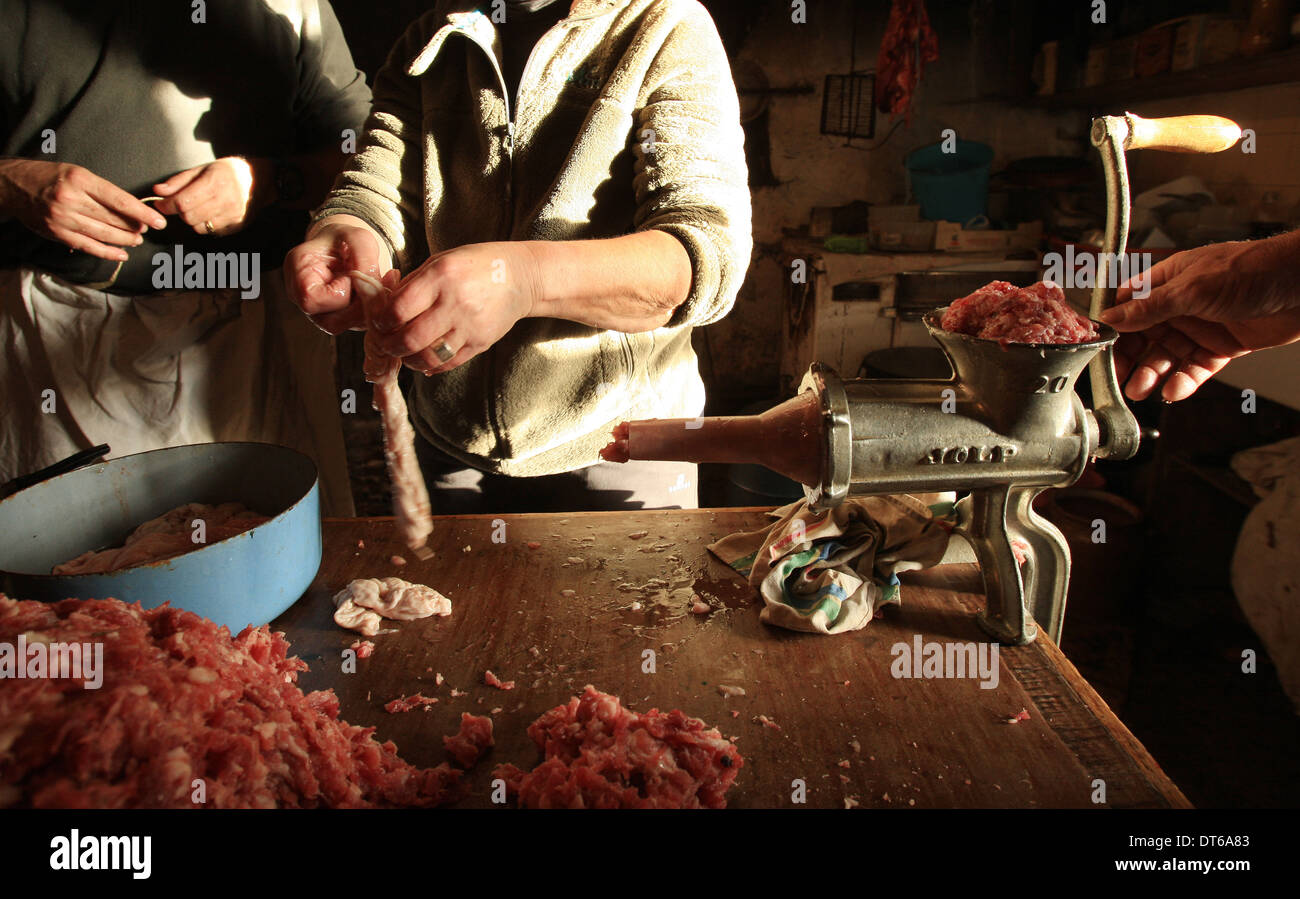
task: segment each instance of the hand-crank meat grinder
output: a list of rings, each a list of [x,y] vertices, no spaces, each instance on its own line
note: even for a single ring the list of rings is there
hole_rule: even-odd
[[[803,484],[810,507],[818,511],[834,506],[851,494],[969,491],[958,503],[956,531],[973,546],[984,580],[988,602],[980,623],[996,640],[1021,645],[1036,638],[1035,618],[1059,641],[1069,581],[1070,551],[1061,532],[1033,510],[1032,501],[1043,489],[1074,484],[1091,458],[1130,459],[1138,450],[1141,429],[1121,396],[1112,354],[1117,332],[1099,323],[1099,338],[1086,343],[1061,345],[1007,344],[942,330],[939,311],[926,316],[925,324],[946,355],[956,375],[948,380],[842,379],[822,364],[814,364],[803,379],[798,396],[758,416],[643,421],[619,426],[616,455],[636,459],[760,463]],[[1124,151],[1143,148],[1188,152],[1217,152],[1235,145],[1241,130],[1229,120],[1209,115],[1147,120],[1128,114],[1095,119],[1090,138],[1102,154],[1108,193],[1107,225],[1089,312],[1094,320],[1114,301],[1111,269],[1125,253],[1129,219],[1129,193]],[[1084,368],[1089,366],[1094,407],[1087,410],[1073,388]],[[1018,565],[1011,541],[1019,542],[1026,560]]]

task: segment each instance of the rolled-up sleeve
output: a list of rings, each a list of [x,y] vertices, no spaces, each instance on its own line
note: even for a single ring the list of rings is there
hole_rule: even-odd
[[[752,249],[751,210],[738,101],[725,51],[710,16],[700,7],[678,22],[648,71],[654,85],[637,117],[637,161],[634,182],[637,205],[635,230],[658,229],[677,236],[687,250],[692,264],[692,287],[686,300],[674,311],[667,326],[704,325],[720,320],[730,311],[747,270]]]

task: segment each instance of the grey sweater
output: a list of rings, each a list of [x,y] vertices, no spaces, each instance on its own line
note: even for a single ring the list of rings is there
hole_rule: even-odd
[[[510,110],[500,66],[500,43],[494,24],[470,2],[442,0],[400,38],[374,85],[374,106],[361,147],[316,217],[352,213],[369,223],[389,243],[397,267],[407,273],[435,251],[492,240],[569,240],[606,238],[654,228],[672,234],[686,246],[694,269],[690,294],[665,327],[632,335],[550,318],[524,318],[496,345],[452,372],[416,380],[410,404],[415,426],[435,447],[480,469],[516,476],[546,475],[595,464],[614,424],[628,418],[697,416],[703,410],[704,392],[690,338],[691,327],[719,321],[731,309],[751,253],[750,206],[737,99],[723,48],[708,14],[696,0],[575,0],[568,17],[541,37],[524,72],[517,110]]]

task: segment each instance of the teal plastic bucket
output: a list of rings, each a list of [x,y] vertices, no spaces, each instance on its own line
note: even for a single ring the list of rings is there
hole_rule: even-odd
[[[907,155],[904,162],[910,180],[912,195],[921,207],[922,217],[928,220],[964,223],[986,213],[990,167],[994,152],[990,146],[976,141],[957,140],[954,152],[945,153],[941,142],[916,149]]]

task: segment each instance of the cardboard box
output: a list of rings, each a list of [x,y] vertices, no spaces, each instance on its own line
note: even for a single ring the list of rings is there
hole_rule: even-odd
[[[1088,51],[1084,74],[1084,87],[1098,86],[1105,83],[1106,77],[1106,70],[1109,48],[1109,43],[1092,44]]]
[[[1105,83],[1112,83],[1130,80],[1135,77],[1136,65],[1137,43],[1138,39],[1134,36],[1120,39],[1109,43],[1105,75]]]
[[[931,221],[899,222],[882,223],[870,231],[871,246],[876,250],[913,252],[933,250],[935,246],[937,223]]]
[[[1139,35],[1136,52],[1135,73],[1137,77],[1148,77],[1170,71],[1176,30],[1172,25],[1165,24],[1151,28]]]
[[[1174,21],[1175,37],[1171,60],[1171,71],[1185,71],[1204,65],[1225,61],[1236,54],[1242,32],[1242,21],[1227,16],[1204,14],[1198,14]]]
[[[921,220],[920,204],[911,204],[907,205],[872,205],[868,211],[869,230],[875,230],[889,224],[899,222],[917,222]]]
[[[1043,227],[1041,222],[1020,223],[1014,230],[965,229],[958,223],[937,221],[934,248],[941,251],[962,252],[990,252],[1036,250],[1041,242]]]

